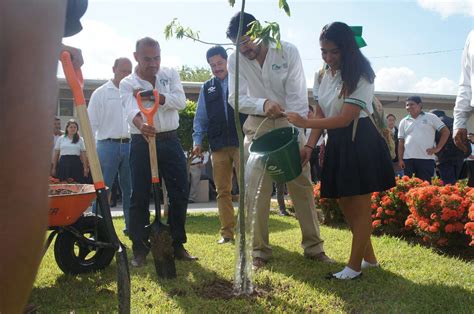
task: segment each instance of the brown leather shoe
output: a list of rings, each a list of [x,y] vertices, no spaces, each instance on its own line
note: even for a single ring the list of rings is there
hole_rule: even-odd
[[[231,238],[221,237],[217,242],[217,244],[224,244],[226,243],[233,242],[233,239]]]
[[[315,261],[326,263],[336,263],[336,261],[332,259],[325,254],[325,252],[322,252],[315,255],[309,255],[305,254],[304,257]]]
[[[184,261],[197,261],[198,259],[199,258],[191,255],[190,255],[188,251],[183,247],[177,247],[179,248],[175,248],[174,251],[175,259],[181,260]]]
[[[255,272],[264,267],[267,263],[267,261],[262,258],[258,257],[254,257],[252,262],[253,266],[253,269]]]
[[[134,257],[131,261],[131,265],[134,267],[139,268],[144,267],[146,264],[146,255],[144,254],[138,254],[134,256]]]

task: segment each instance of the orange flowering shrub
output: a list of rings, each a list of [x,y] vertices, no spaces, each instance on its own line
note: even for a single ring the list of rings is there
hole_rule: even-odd
[[[421,237],[424,242],[437,246],[455,245],[457,244],[464,245],[466,241],[466,237],[463,233],[465,224],[468,218],[468,210],[472,204],[472,199],[466,196],[472,189],[459,182],[455,185],[439,186],[423,186],[411,189],[406,195],[406,200],[410,213],[405,222],[405,226],[409,229],[412,229]]]
[[[468,220],[464,227],[465,228],[465,232],[469,237],[470,235],[470,241],[469,245],[474,247],[474,189],[471,189],[467,194],[471,201],[471,206],[470,204],[468,215]]]
[[[373,193],[371,198],[372,218],[372,224],[375,233],[380,233],[396,235],[400,235],[404,233],[408,230],[405,226],[405,221],[410,212],[406,203],[406,193],[411,189],[415,187],[425,186],[429,186],[428,182],[424,182],[420,179],[415,177],[410,178],[406,176],[396,178],[396,186],[386,191]]]
[[[344,217],[340,209],[336,199],[329,199],[320,197],[320,182],[313,186],[313,193],[316,207],[321,209],[324,217],[323,218],[325,224],[336,222],[345,222]]]

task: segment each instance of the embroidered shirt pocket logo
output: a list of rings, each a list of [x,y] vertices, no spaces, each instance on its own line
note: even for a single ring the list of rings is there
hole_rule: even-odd
[[[281,69],[288,69],[288,63],[284,62],[286,63],[284,63],[280,65],[276,64],[272,64],[272,70],[275,71],[279,71]]]
[[[277,71],[281,69],[281,66],[276,64],[272,64],[272,69],[273,71]]]
[[[169,84],[169,80],[167,79],[160,79],[160,86],[161,84],[164,88],[165,87]]]

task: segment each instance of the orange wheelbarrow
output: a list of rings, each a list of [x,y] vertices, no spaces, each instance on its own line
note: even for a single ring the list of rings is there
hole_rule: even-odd
[[[48,226],[51,231],[46,242],[44,253],[46,252],[55,237],[54,252],[55,259],[60,269],[67,274],[77,274],[93,272],[106,268],[111,262],[115,254],[115,248],[111,241],[102,217],[97,215],[92,214],[88,215],[84,213],[96,197],[96,191],[94,185],[90,184],[51,184],[49,187],[49,201],[50,207],[48,217]]]

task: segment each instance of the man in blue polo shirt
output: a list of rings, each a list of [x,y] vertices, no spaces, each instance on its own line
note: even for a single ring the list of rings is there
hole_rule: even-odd
[[[439,152],[445,144],[450,134],[449,130],[441,120],[435,115],[431,113],[426,113],[422,111],[422,99],[418,96],[412,96],[407,98],[406,103],[406,108],[409,114],[400,121],[398,134],[399,142],[398,149],[399,165],[404,171],[405,175],[410,177],[414,175],[419,178],[425,181],[430,181],[434,174],[435,164],[435,154]],[[435,135],[436,131],[440,131],[440,138],[437,144],[435,142]]]

